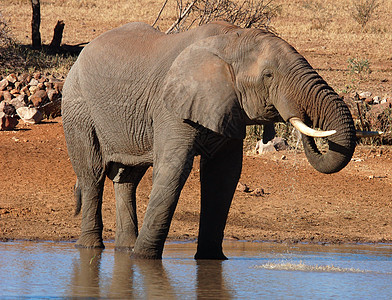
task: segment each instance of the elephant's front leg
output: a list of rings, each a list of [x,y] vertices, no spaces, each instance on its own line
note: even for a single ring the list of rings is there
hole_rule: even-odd
[[[155,153],[153,171],[153,184],[147,209],[141,229],[134,248],[133,256],[137,258],[160,259],[162,255],[164,244],[168,234],[172,218],[182,189],[187,179],[192,168],[194,155],[194,140],[196,133],[194,129],[190,126],[186,130],[182,129],[180,130],[160,133],[155,140],[154,145],[154,149]],[[171,136],[171,132],[179,135],[181,136]]]
[[[242,156],[243,140],[228,140],[212,158],[206,158],[202,157],[200,165],[201,189],[201,210],[197,252],[195,256],[196,259],[227,259],[223,253],[222,248],[222,244],[227,217],[233,196],[241,173],[242,163]]]

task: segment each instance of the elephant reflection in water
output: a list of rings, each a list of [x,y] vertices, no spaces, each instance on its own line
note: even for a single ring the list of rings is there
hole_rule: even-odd
[[[174,285],[163,264],[162,260],[136,260],[132,259],[127,251],[115,251],[114,256],[114,266],[110,286],[106,286],[107,280],[104,278],[102,270],[102,249],[87,249],[79,248],[80,259],[74,261],[71,285],[71,297],[104,297],[122,299],[147,298],[156,298],[171,299],[180,297],[186,290],[193,294],[193,290],[189,284],[193,282],[192,279],[187,278],[186,286],[182,286],[178,284]],[[232,296],[226,286],[222,273],[222,261],[201,260],[191,263],[196,265],[196,285],[194,290],[199,298],[211,297],[217,299],[230,299]],[[180,265],[176,264],[174,267],[177,274]]]

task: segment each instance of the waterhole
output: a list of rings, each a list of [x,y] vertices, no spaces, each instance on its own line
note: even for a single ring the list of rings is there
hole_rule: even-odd
[[[128,253],[115,251],[112,243],[106,243],[106,250],[75,249],[73,243],[55,242],[36,242],[15,241],[0,243],[0,299],[31,298],[42,299],[79,297],[133,299],[221,299],[300,298],[323,299],[327,298],[386,299],[392,296],[392,245],[332,245],[280,244],[236,241],[224,243],[225,254],[230,258],[226,261],[215,261],[207,260],[195,261],[193,257],[196,247],[194,242],[170,242],[166,244],[162,261],[156,260],[132,260]]]

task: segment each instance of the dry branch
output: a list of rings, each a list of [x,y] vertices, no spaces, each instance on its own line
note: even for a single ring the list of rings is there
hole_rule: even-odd
[[[169,28],[165,33],[167,34],[173,31],[173,29],[177,27],[184,19],[184,18],[188,16],[188,15],[191,11],[192,7],[194,6],[197,1],[198,0],[195,0],[191,2],[183,12],[180,12],[179,16],[177,19]]]

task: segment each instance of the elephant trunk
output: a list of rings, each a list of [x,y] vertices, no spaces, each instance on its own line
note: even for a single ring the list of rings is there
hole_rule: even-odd
[[[328,150],[325,152],[320,151],[317,146],[313,137],[302,134],[302,138],[305,154],[310,164],[319,172],[328,174],[338,172],[348,164],[351,159],[355,149],[356,141],[356,134],[353,120],[350,112],[347,106],[344,102],[322,78],[311,68],[307,68],[308,74],[301,74],[301,78],[303,83],[295,97],[297,99],[301,99],[296,102],[300,117],[307,125],[326,131],[330,131],[334,130],[337,132],[325,138],[328,140]]]
[[[323,153],[318,149],[313,137],[302,135],[303,144],[306,156],[310,164],[317,170],[326,174],[338,172],[348,164],[355,150],[356,138],[355,128],[353,122],[350,111],[344,102],[336,96],[334,99],[326,99],[322,102],[325,107],[326,112],[318,121],[322,130],[336,130],[336,133],[328,137],[328,148],[327,152]],[[313,123],[317,122],[317,120],[312,119]]]

